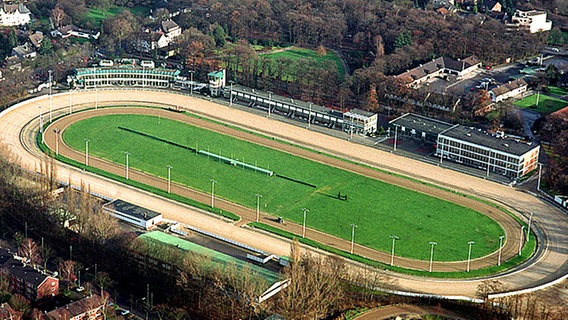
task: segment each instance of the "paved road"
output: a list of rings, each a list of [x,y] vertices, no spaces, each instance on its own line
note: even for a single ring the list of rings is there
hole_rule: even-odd
[[[206,114],[210,117],[238,123],[242,126],[265,132],[286,136],[290,141],[303,144],[374,166],[496,201],[516,211],[526,219],[528,212],[535,212],[534,223],[548,241],[544,244],[546,249],[536,262],[525,269],[511,274],[502,275],[498,278],[512,289],[522,289],[545,283],[565,275],[568,269],[567,234],[568,218],[565,213],[530,195],[512,188],[465,175],[432,165],[394,155],[374,149],[346,142],[340,139],[334,138],[247,113],[204,101],[165,92],[121,91],[98,91],[99,103],[106,100],[139,101],[152,101],[184,106],[194,112]],[[93,191],[115,198],[121,198],[163,212],[174,212],[190,220],[192,225],[228,236],[242,242],[258,246],[265,250],[280,254],[287,254],[289,243],[256,232],[252,237],[249,231],[224,223],[220,223],[218,218],[200,214],[195,210],[87,173],[83,173],[62,164],[58,169],[58,175],[63,180],[71,179],[72,183],[78,185],[82,181],[88,181]],[[37,106],[43,106],[40,112],[45,112],[49,103],[47,96],[24,102],[0,114],[0,120],[4,128],[0,134],[0,141],[7,143],[18,156],[18,161],[25,167],[36,171],[39,167],[38,159],[20,145],[20,132],[30,120],[37,126],[40,110]],[[442,295],[474,296],[479,280],[437,280],[399,275],[392,275],[397,277],[397,287],[403,290],[432,293]],[[94,103],[95,92],[74,93],[73,100],[75,104]],[[69,101],[68,95],[53,96],[53,104],[67,110]],[[24,138],[33,135],[33,129],[23,133]]]

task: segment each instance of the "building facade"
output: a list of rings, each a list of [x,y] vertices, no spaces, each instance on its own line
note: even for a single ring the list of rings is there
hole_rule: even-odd
[[[0,26],[15,26],[24,25],[29,23],[31,19],[31,14],[28,8],[24,4],[20,3],[21,4],[3,4],[0,8]]]
[[[399,79],[407,83],[408,86],[416,86],[429,81],[435,78],[440,78],[449,75],[456,75],[458,78],[466,76],[481,66],[481,61],[475,56],[471,56],[461,60],[457,60],[449,57],[439,57],[396,76]]]
[[[24,258],[19,257],[8,250],[0,247],[0,264],[4,270],[8,272],[10,283],[10,288],[13,293],[18,293],[33,301],[41,301],[59,294],[59,280],[26,263]]]
[[[447,160],[486,171],[486,174],[499,174],[515,180],[537,168],[540,146],[531,142],[523,141],[518,137],[507,137],[502,132],[498,134],[492,134],[479,129],[453,124],[414,114],[405,114],[389,122],[390,134],[400,137],[407,137],[435,145],[435,151],[434,155],[442,161]]]
[[[116,199],[111,202],[103,205],[103,210],[118,219],[135,225],[146,230],[150,229],[162,221],[162,214],[119,199]]]
[[[547,13],[544,11],[539,11],[535,10],[525,11],[517,10],[511,18],[511,22],[505,26],[510,30],[525,30],[531,33],[535,33],[544,31],[548,31],[552,29],[552,21],[547,19]]]
[[[47,320],[100,320],[104,319],[104,301],[99,295],[93,295],[68,304],[45,314],[44,319]]]
[[[500,102],[509,98],[517,96],[527,91],[528,85],[524,79],[518,79],[501,85],[489,91],[490,96],[492,101],[496,103]]]
[[[265,111],[271,114],[276,114],[305,122],[308,126],[314,124],[344,131],[348,133],[352,132],[358,134],[368,134],[376,132],[378,119],[378,115],[373,113],[358,109],[354,109],[348,112],[333,109],[323,106],[316,105],[310,102],[305,102],[274,94],[269,91],[262,91],[249,88],[238,85],[231,85],[228,90],[224,90],[224,96],[232,103],[236,101],[247,104],[250,107]]]
[[[74,75],[67,80],[75,85],[74,86],[81,88],[88,88],[118,86],[165,88],[170,88],[176,81],[180,75],[180,71],[176,69],[154,68],[147,68],[137,65],[116,65],[118,66],[83,68],[75,69]]]
[[[540,150],[540,146],[531,142],[526,142],[516,138],[509,138],[503,135],[492,135],[478,129],[456,125],[451,128],[439,134],[437,143],[436,154],[442,162],[445,159],[487,171],[487,176],[491,173],[499,174],[515,180],[536,169],[538,164],[538,158]]]

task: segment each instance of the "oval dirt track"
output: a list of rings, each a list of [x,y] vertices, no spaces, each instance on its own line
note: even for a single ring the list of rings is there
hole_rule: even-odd
[[[536,212],[532,222],[542,231],[542,251],[534,262],[515,272],[493,277],[502,282],[513,291],[542,285],[566,276],[568,268],[568,232],[568,219],[565,213],[533,196],[513,188],[371,148],[346,142],[346,141],[222,105],[170,92],[130,90],[98,90],[99,106],[108,100],[117,105],[128,101],[143,105],[150,103],[157,104],[180,105],[194,113],[254,130],[318,150],[362,162],[366,164],[497,202],[508,207],[526,218],[528,212]],[[90,185],[92,191],[114,198],[120,198],[168,214],[174,212],[186,222],[215,233],[221,234],[238,241],[281,255],[286,254],[289,247],[288,241],[276,239],[260,233],[251,232],[222,222],[217,218],[200,214],[193,209],[82,171],[59,163],[58,172],[59,179],[78,185],[84,181]],[[31,147],[37,129],[39,113],[43,112],[45,117],[49,100],[48,96],[41,96],[18,104],[0,113],[0,122],[4,128],[0,132],[0,141],[8,145],[18,163],[30,170],[38,170],[40,161],[36,150],[32,147],[27,148],[22,145],[26,140]],[[434,279],[387,273],[396,279],[396,287],[401,290],[449,296],[475,296],[477,287],[482,280],[452,280]],[[73,109],[77,105],[94,104],[95,91],[73,93]],[[68,113],[70,95],[65,93],[53,96],[54,109],[61,113]]]

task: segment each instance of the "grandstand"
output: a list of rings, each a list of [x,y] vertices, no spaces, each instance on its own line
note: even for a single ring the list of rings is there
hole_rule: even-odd
[[[357,109],[350,110],[349,112],[344,112],[308,102],[301,101],[274,94],[270,92],[253,89],[238,85],[232,85],[229,89],[224,91],[224,97],[233,102],[238,101],[247,105],[250,107],[265,111],[269,114],[276,114],[290,118],[305,121],[308,125],[315,124],[331,128],[359,134],[370,134],[376,132],[377,128],[377,114]]]
[[[129,63],[122,63],[119,61],[116,63],[101,64],[105,66],[94,66],[90,68],[76,68],[74,74],[68,77],[68,81],[75,87],[87,89],[99,87],[122,86],[164,88],[171,88],[178,81],[185,78],[180,77],[180,71],[176,69],[154,68],[150,65],[137,63],[135,59],[133,63],[129,58]]]

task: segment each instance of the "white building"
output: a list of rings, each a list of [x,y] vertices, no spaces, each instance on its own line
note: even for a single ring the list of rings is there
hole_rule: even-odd
[[[157,30],[151,31],[148,29],[145,30],[145,38],[138,42],[138,49],[141,51],[148,52],[152,50],[165,48],[170,45],[182,34],[182,30],[180,26],[172,20],[168,20],[162,22],[160,26],[161,28]]]
[[[67,38],[72,36],[81,38],[97,40],[100,35],[100,31],[95,32],[90,30],[82,29],[72,24],[63,26],[51,32],[51,34],[54,38],[58,36],[62,38]]]
[[[162,221],[162,214],[136,205],[119,199],[116,199],[104,205],[103,206],[104,211],[120,220],[130,223],[147,230],[158,224]]]
[[[461,60],[457,60],[449,57],[440,57],[405,72],[396,76],[399,79],[406,82],[408,86],[412,86],[415,87],[421,84],[437,78],[444,78],[450,75],[454,75],[460,78],[464,77],[470,74],[481,66],[481,61],[475,56],[471,56]]]
[[[497,103],[506,99],[517,96],[527,91],[528,85],[523,79],[518,79],[514,81],[509,81],[509,82],[501,85],[489,91],[489,94],[493,102]]]
[[[547,19],[547,13],[544,11],[539,11],[535,10],[525,11],[517,10],[514,14],[511,20],[511,24],[507,24],[507,28],[511,30],[526,30],[531,33],[535,33],[544,31],[548,31],[552,29],[552,22]]]
[[[362,134],[371,134],[377,132],[377,128],[378,114],[374,113],[356,108],[344,113],[344,122],[347,127],[345,130],[353,130],[353,133]]]
[[[3,4],[0,8],[0,26],[15,26],[24,25],[29,23],[31,19],[30,14],[31,14],[28,8],[24,5],[20,3],[21,4]]]
[[[509,138],[505,136],[495,136],[478,129],[457,125],[454,126],[442,132],[438,136],[436,154],[442,162],[442,158],[473,167],[484,170],[489,174],[491,173],[505,176],[515,180],[537,168],[540,149],[540,145],[523,141],[518,138]]]

